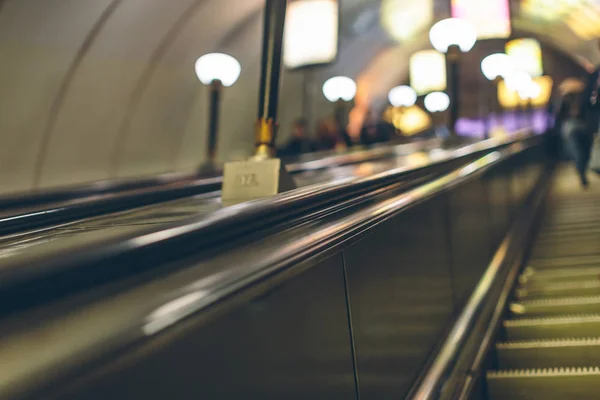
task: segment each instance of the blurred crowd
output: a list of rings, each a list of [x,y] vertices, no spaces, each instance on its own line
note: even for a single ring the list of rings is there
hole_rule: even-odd
[[[313,133],[304,118],[298,118],[292,124],[290,137],[278,150],[278,155],[282,157],[290,157],[312,152],[323,151],[342,150],[356,145],[369,146],[380,143],[385,143],[398,138],[394,126],[369,114],[364,123],[359,135],[353,136],[333,118],[323,119],[317,122]]]

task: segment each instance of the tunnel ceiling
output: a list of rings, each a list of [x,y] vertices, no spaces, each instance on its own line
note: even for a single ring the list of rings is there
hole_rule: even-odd
[[[214,51],[230,53],[241,61],[243,70],[239,81],[225,93],[222,124],[219,150],[222,159],[238,158],[247,154],[253,141],[252,128],[256,110],[263,0],[0,0],[0,131],[2,138],[0,149],[0,192],[11,192],[73,184],[111,178],[128,178],[159,173],[190,170],[196,167],[203,151],[206,120],[206,92],[194,75],[193,64],[200,55]],[[282,90],[280,120],[283,128],[300,113],[310,113],[314,119],[330,111],[318,88],[328,76],[343,74],[356,78],[370,90],[363,94],[365,101],[381,99],[390,88],[406,78],[410,53],[429,46],[426,27],[412,39],[400,44],[392,40],[380,24],[381,0],[341,0],[342,23],[339,58],[337,64],[308,72],[285,73]],[[543,23],[519,11],[519,2],[512,1],[516,34],[531,34],[581,60],[600,61],[594,41],[583,41],[563,22]],[[448,16],[448,1],[435,0],[434,20]]]

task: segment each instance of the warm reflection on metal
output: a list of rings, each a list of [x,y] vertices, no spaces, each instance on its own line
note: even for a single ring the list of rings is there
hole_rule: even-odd
[[[402,170],[363,179],[347,180],[331,193],[325,184],[308,190],[297,190],[271,198],[225,209],[210,216],[203,222],[195,221],[172,228],[151,233],[80,254],[79,263],[70,267],[84,266],[91,261],[110,263],[115,255],[138,251],[137,255],[144,254],[145,247],[154,246],[154,250],[169,251],[180,248],[182,242],[175,242],[175,247],[169,245],[171,240],[187,238],[197,245],[201,242],[203,229],[219,222],[227,222],[230,228],[238,223],[262,217],[260,213],[267,210],[272,214],[303,204],[313,204],[321,194],[330,200],[338,189],[348,196],[352,187],[363,185],[370,190],[345,203],[345,214],[301,225],[287,237],[285,232],[279,233],[285,238],[265,251],[262,246],[255,254],[217,265],[202,260],[192,268],[169,274],[169,283],[159,288],[151,282],[101,300],[113,304],[102,308],[99,318],[96,299],[92,299],[86,306],[77,305],[77,311],[64,317],[51,320],[62,329],[55,335],[42,342],[35,340],[30,347],[20,345],[28,338],[20,333],[8,337],[1,351],[14,356],[0,379],[0,390],[25,391],[39,389],[35,385],[67,377],[73,372],[78,371],[83,361],[90,363],[115,351],[131,349],[130,345],[143,343],[150,338],[162,339],[160,335],[173,333],[179,329],[167,329],[191,315],[204,317],[217,304],[223,304],[235,294],[288,271],[303,261],[329,250],[346,238],[371,229],[376,225],[429,199],[450,192],[458,186],[473,182],[493,167],[509,160],[522,150],[540,144],[536,139],[513,143],[491,156],[475,162],[476,168],[469,166],[455,170],[423,186],[407,191],[401,180]],[[510,144],[510,142],[488,141],[487,143],[470,146],[471,152],[462,148],[461,154],[474,156],[482,149],[494,149],[499,143]],[[23,348],[29,354],[43,354],[46,358],[36,361],[34,366],[29,365],[34,357],[22,357]],[[372,184],[383,178],[389,178],[387,185],[374,190]],[[17,388],[13,382],[28,384]],[[69,335],[62,334],[68,325]],[[0,284],[6,284],[6,279],[0,279]],[[387,195],[384,200],[377,195]]]
[[[176,298],[170,299],[159,309],[166,310],[161,318],[172,324],[214,303],[258,279],[276,260],[291,260],[300,251],[308,247],[315,247],[351,230],[372,225],[419,203],[479,176],[498,163],[508,159],[522,150],[520,145],[489,154],[469,164],[442,177],[411,190],[353,213],[338,221],[330,224],[315,233],[304,236],[287,249],[282,249],[271,256],[264,265],[249,265],[238,270],[242,273],[238,276],[223,276],[224,281],[214,280],[210,287],[202,287],[203,296],[196,298],[186,296],[198,292],[198,283],[192,283],[188,289],[183,291],[186,295],[177,294]],[[473,307],[480,303],[487,292],[504,258],[509,241],[503,243],[482,279],[482,282],[475,291],[467,307],[468,312],[461,316],[456,328],[451,334],[453,345],[443,350],[442,357],[448,358],[458,350],[458,345],[465,334],[465,326],[473,317],[476,311]],[[433,390],[439,374],[445,370],[445,366],[438,366],[431,378],[425,382]],[[191,299],[184,308],[179,307],[169,312],[168,305],[181,298]],[[148,237],[143,242],[148,243],[161,238],[156,237]],[[143,329],[146,334],[152,334],[147,329]],[[420,399],[428,399],[431,397],[414,397]]]
[[[519,263],[508,263],[515,259],[514,254],[518,252],[523,253],[524,240],[531,229],[536,212],[528,210],[526,214],[519,215],[498,249],[484,274],[480,279],[463,310],[457,319],[430,367],[424,377],[408,399],[413,400],[423,400],[440,398],[442,390],[450,390],[454,388],[444,388],[447,378],[457,361],[473,327],[481,316],[486,301],[506,301],[512,284],[506,283],[498,299],[490,299],[490,294],[495,286],[507,279],[506,269],[510,267],[509,276],[516,277],[515,268],[519,267]],[[545,183],[548,179],[549,173],[540,179],[541,187],[535,192],[531,203],[534,210],[539,208],[544,191]],[[504,307],[493,309],[494,315],[489,327],[499,322],[492,320],[501,318]],[[484,342],[492,342],[495,329],[487,329],[484,338]],[[481,362],[484,356],[480,353],[475,355],[474,366]],[[473,384],[471,375],[464,384],[463,390],[471,390],[467,386]],[[501,158],[500,154],[489,154],[497,160]],[[474,373],[474,369],[469,372]]]

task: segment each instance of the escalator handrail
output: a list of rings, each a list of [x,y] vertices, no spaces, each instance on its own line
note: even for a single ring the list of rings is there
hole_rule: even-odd
[[[43,205],[49,205],[61,202],[75,201],[88,197],[93,197],[129,191],[154,188],[160,186],[175,184],[179,182],[191,182],[202,179],[213,184],[222,184],[221,171],[215,170],[214,174],[207,176],[194,174],[170,173],[140,180],[114,181],[102,180],[75,187],[62,188],[4,195],[0,197],[0,210],[5,213],[9,210],[35,207],[39,208]],[[344,154],[336,154],[331,152],[315,157],[308,157],[302,156],[289,159],[286,168],[288,172],[295,173],[313,170],[328,168],[334,165],[343,165],[374,160],[412,151],[418,151],[435,145],[439,146],[441,142],[436,139],[430,139],[417,142],[355,151]]]
[[[291,218],[296,218],[312,210],[373,191],[397,182],[403,177],[451,162],[486,153],[513,144],[525,145],[538,143],[540,137],[527,136],[502,140],[498,139],[481,142],[452,151],[447,157],[410,167],[400,167],[367,177],[343,179],[334,183],[319,184],[297,189],[268,198],[253,201],[221,209],[206,216],[199,217],[165,226],[150,228],[145,232],[114,238],[88,247],[73,249],[42,259],[7,261],[0,270],[0,291],[29,284],[32,281],[45,279],[77,270],[89,265],[97,265],[100,261],[156,246],[166,245],[182,240],[190,236],[194,237],[198,246],[210,246],[222,241],[229,241],[249,232],[256,231]]]
[[[221,178],[195,178],[189,177],[185,179],[169,181],[162,184],[143,186],[94,195],[89,192],[84,192],[82,197],[44,205],[40,207],[34,207],[0,212],[0,237],[34,229],[60,225],[75,220],[144,206],[163,201],[175,200],[179,198],[216,192],[220,190]]]
[[[189,196],[212,193],[216,197],[222,183],[222,176],[200,176],[177,174],[169,174],[137,182],[126,182],[118,183],[102,181],[71,190],[53,191],[39,194],[10,196],[0,199],[0,237],[33,230],[62,225],[79,219],[92,217],[112,212],[116,212]],[[346,154],[332,154],[313,160],[305,160],[301,157],[286,165],[286,169],[292,174],[328,168],[334,165],[345,165],[387,158],[426,149],[441,142],[434,139],[417,143],[397,145],[356,151]]]
[[[266,252],[256,264],[243,259],[229,271],[214,271],[190,281],[182,282],[182,286],[166,288],[162,293],[153,292],[151,297],[138,298],[135,303],[135,309],[129,314],[120,316],[129,322],[125,324],[117,323],[110,327],[110,333],[102,336],[101,342],[95,341],[88,344],[85,350],[91,352],[84,357],[87,361],[121,351],[129,346],[151,338],[192,315],[201,313],[241,291],[253,287],[257,284],[309,258],[329,250],[349,236],[354,236],[360,231],[366,230],[416,205],[448,192],[461,185],[476,179],[494,167],[509,160],[526,150],[539,145],[539,142],[516,143],[508,147],[491,152],[464,166],[406,192],[402,192],[355,210],[322,227],[317,227],[306,235],[293,239],[283,247],[274,252]],[[66,369],[64,374],[74,371],[82,358],[67,354],[61,355],[57,354],[56,362]],[[170,304],[180,304],[182,297],[186,299],[184,307],[164,307]],[[144,241],[153,238],[137,238],[138,244]],[[45,379],[53,379],[52,374],[44,374]],[[33,389],[30,385],[26,385],[28,391]],[[200,286],[199,279],[207,286]],[[264,284],[264,290],[268,290],[268,285]],[[160,320],[156,321],[152,319],[159,316]]]
[[[160,175],[148,179],[125,181],[110,181],[106,180],[98,181],[71,188],[65,188],[45,190],[37,190],[26,193],[20,193],[4,195],[0,198],[0,209],[4,212],[11,210],[17,210],[26,208],[41,207],[41,206],[82,199],[88,197],[99,196],[134,190],[146,189],[171,184],[178,182],[195,180],[199,178],[197,175],[176,173]]]

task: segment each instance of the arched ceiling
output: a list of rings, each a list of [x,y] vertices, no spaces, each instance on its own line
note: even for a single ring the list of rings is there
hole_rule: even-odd
[[[239,81],[224,94],[219,145],[221,159],[239,158],[249,153],[252,147],[257,100],[263,0],[0,0],[0,193],[51,187],[111,178],[129,178],[174,171],[191,171],[202,161],[206,137],[207,91],[196,79],[192,65],[201,54],[214,51],[230,53],[241,61],[243,70]],[[330,107],[320,93],[320,85],[327,77],[342,74],[357,78],[362,87],[361,97],[366,103],[380,99],[390,88],[407,77],[409,53],[429,46],[426,31],[406,43],[398,44],[392,40],[379,23],[381,0],[341,0],[342,22],[339,59],[335,65],[303,72],[285,72],[280,101],[281,136],[285,136],[291,119],[307,113],[313,121],[330,113]],[[580,60],[600,61],[596,44],[580,40],[563,24],[543,25],[522,16],[516,11],[514,27],[526,34],[531,33]],[[447,0],[436,0],[434,18],[442,18],[448,14]]]

